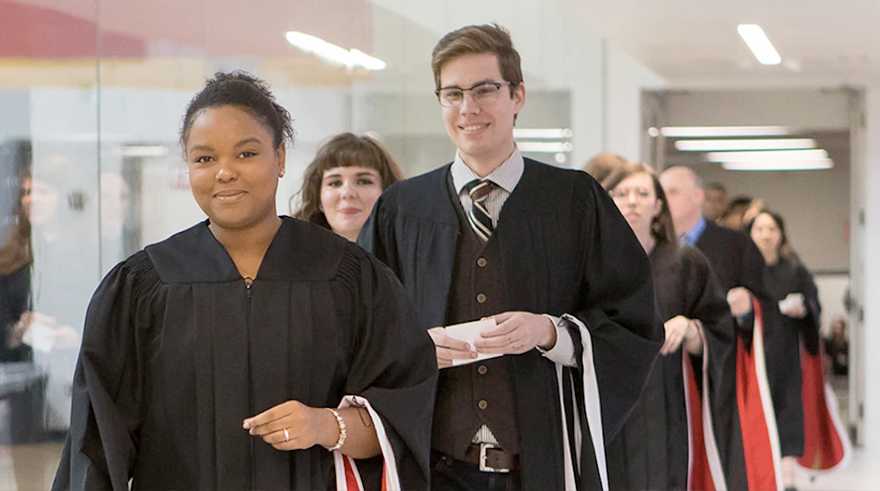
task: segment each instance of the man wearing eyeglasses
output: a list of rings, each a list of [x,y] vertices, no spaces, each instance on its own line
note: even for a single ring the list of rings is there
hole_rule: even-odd
[[[457,148],[453,163],[390,187],[379,200],[358,241],[395,271],[419,309],[421,328],[430,329],[440,369],[431,443],[432,490],[510,489],[608,489],[603,443],[614,437],[637,398],[660,345],[649,265],[642,249],[608,195],[584,172],[561,169],[522,157],[513,140],[513,126],[527,99],[520,60],[507,31],[496,25],[467,26],[444,36],[433,49],[432,66],[444,127]],[[472,344],[445,326],[486,319]]]

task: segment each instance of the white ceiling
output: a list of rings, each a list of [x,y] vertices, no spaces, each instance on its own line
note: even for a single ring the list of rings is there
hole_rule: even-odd
[[[812,83],[863,84],[880,82],[880,0],[751,0],[731,1],[709,0],[589,0],[573,3],[577,13],[597,32],[635,57],[673,85],[708,85],[780,83]],[[758,64],[735,30],[739,23],[760,23],[783,58],[783,65],[769,67]]]

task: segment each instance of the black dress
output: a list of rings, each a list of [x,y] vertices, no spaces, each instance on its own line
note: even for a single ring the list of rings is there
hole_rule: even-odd
[[[703,347],[710,353],[708,371],[710,391],[709,395],[715,438],[728,489],[744,489],[744,465],[737,419],[735,385],[735,332],[723,291],[706,258],[695,248],[664,243],[656,246],[649,256],[659,311],[665,321],[679,315],[701,321],[707,345]],[[621,437],[609,450],[612,489],[641,490],[669,490],[686,489],[688,481],[688,420],[686,412],[682,358],[685,349],[683,344],[676,352],[659,357],[641,399],[624,427]],[[697,377],[702,379],[702,356],[687,355]]]
[[[355,245],[321,228],[285,217],[265,256],[255,281],[248,289],[224,248],[213,236],[206,221],[142,251],[115,267],[103,280],[89,306],[74,383],[71,427],[53,489],[100,489],[127,490],[130,477],[132,490],[209,489],[241,490],[326,489],[334,484],[331,454],[319,446],[303,451],[280,452],[242,430],[242,420],[290,399],[315,407],[336,407],[345,394],[364,396],[381,416],[394,450],[403,489],[427,489],[430,425],[436,372],[434,347],[423,331],[413,328],[415,317],[392,273]]]
[[[802,320],[781,315],[781,322],[767,329],[765,335],[765,348],[767,363],[767,372],[779,433],[781,452],[782,456],[800,456],[804,450],[804,422],[800,352],[800,341],[803,340],[805,349],[814,355],[818,353],[820,308],[817,289],[810,273],[799,261],[781,257],[776,264],[766,266],[764,273],[764,282],[771,297],[776,303],[791,293],[803,293],[807,314]]]

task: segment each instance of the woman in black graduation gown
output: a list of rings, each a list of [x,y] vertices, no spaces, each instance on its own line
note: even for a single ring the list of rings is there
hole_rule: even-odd
[[[285,170],[285,142],[292,133],[289,113],[277,104],[265,84],[245,73],[217,74],[188,105],[181,137],[194,196],[208,220],[133,255],[113,269],[102,282],[90,303],[74,382],[71,427],[53,489],[114,489],[152,490],[186,489],[277,490],[344,489],[355,481],[349,470],[355,458],[365,481],[376,476],[387,489],[426,489],[430,427],[436,371],[432,344],[425,333],[413,328],[414,317],[400,286],[389,271],[355,245],[319,227],[275,214],[276,187]]]
[[[765,210],[760,212],[748,226],[749,233],[765,260],[764,283],[772,300],[779,303],[782,320],[776,329],[768,329],[765,333],[765,350],[767,362],[767,374],[776,417],[782,460],[783,480],[787,486],[793,485],[795,461],[804,451],[804,421],[800,351],[800,340],[804,341],[804,348],[814,355],[818,353],[820,308],[817,289],[811,274],[795,255],[788,242],[783,218],[775,212]]]
[[[628,163],[614,172],[603,182],[649,256],[659,311],[664,320],[665,341],[641,399],[625,425],[620,438],[610,445],[609,466],[612,488],[639,490],[705,489],[707,480],[714,481],[714,488],[742,489],[744,484],[742,450],[736,425],[734,365],[735,345],[734,329],[723,292],[705,257],[695,248],[678,246],[665,194],[653,170],[644,164]],[[690,434],[703,431],[702,391],[708,388],[710,421],[714,430],[695,438]],[[692,384],[691,408],[686,407],[689,380]],[[692,463],[689,469],[689,442],[696,449],[690,456]]]

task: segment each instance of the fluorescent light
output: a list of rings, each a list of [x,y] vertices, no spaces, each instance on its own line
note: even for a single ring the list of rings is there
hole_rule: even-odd
[[[561,139],[570,138],[574,135],[570,128],[544,128],[528,129],[514,128],[513,133],[515,139],[523,138],[546,139]]]
[[[781,126],[698,126],[692,127],[674,126],[660,128],[661,134],[666,137],[681,138],[720,137],[768,136],[782,136],[790,134],[791,130],[787,127]]]
[[[167,147],[162,145],[127,145],[122,147],[121,148],[121,155],[125,157],[165,157],[169,152]]]
[[[811,149],[807,150],[795,150],[761,151],[723,152],[710,152],[706,154],[706,160],[725,163],[736,162],[752,162],[756,161],[779,162],[789,162],[796,161],[800,162],[809,161],[819,161],[828,159],[828,152],[822,149]]]
[[[833,168],[833,161],[829,159],[808,161],[772,162],[761,162],[757,161],[749,162],[726,162],[722,164],[723,169],[734,171],[794,171],[817,170],[825,170]]]
[[[360,67],[369,70],[383,70],[386,66],[385,62],[377,58],[368,55],[356,49],[347,49],[328,42],[318,37],[296,31],[288,31],[285,35],[286,39],[291,45],[309,53],[311,53],[331,62],[343,65],[349,68]]]
[[[777,65],[781,63],[781,57],[761,27],[756,24],[741,24],[736,28],[739,34],[760,63],[766,65]]]
[[[574,146],[569,142],[548,142],[526,141],[517,142],[518,149],[522,152],[548,153],[571,152]]]
[[[754,150],[772,150],[803,149],[816,148],[816,143],[814,139],[805,139],[789,138],[787,139],[736,139],[714,140],[676,140],[675,145],[676,149],[680,151],[700,151],[704,152],[711,151]]]

